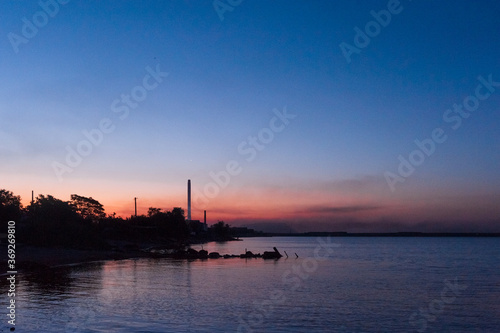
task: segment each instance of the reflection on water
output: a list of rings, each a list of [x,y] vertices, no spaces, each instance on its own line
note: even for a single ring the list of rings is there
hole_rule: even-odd
[[[28,291],[38,293],[41,295],[53,294],[55,296],[63,296],[65,295],[72,296],[68,291],[75,279],[72,275],[73,271],[72,267],[63,267],[55,270],[45,269],[28,273],[23,275],[23,279],[25,283],[25,287]]]
[[[100,262],[50,270],[42,273],[19,275],[17,332],[293,332],[340,332],[415,331],[420,326],[410,323],[409,317],[421,308],[426,308],[442,291],[446,280],[457,280],[468,287],[427,324],[427,331],[466,331],[469,327],[482,331],[497,331],[500,326],[499,284],[498,271],[499,248],[497,239],[342,238],[334,240],[341,245],[324,261],[313,261],[316,238],[260,238],[220,244],[213,243],[204,245],[205,250],[223,253],[244,253],[245,248],[254,252],[262,252],[276,246],[290,254],[297,252],[301,258],[283,258],[279,260],[239,259],[196,260],[144,259]]]

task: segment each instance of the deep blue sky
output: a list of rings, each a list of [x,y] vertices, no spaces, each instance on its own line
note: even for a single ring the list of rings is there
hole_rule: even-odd
[[[132,197],[139,197],[140,208],[185,206],[185,180],[192,179],[194,188],[207,195],[212,172],[221,172],[232,159],[242,168],[227,186],[219,186],[217,195],[195,204],[194,218],[201,218],[201,210],[207,209],[212,220],[221,219],[236,225],[258,222],[284,222],[299,230],[402,230],[424,228],[435,230],[500,230],[499,122],[500,86],[455,130],[442,118],[446,111],[475,93],[479,75],[500,82],[500,4],[496,1],[401,1],[389,24],[347,62],[339,46],[342,42],[354,45],[355,27],[362,29],[375,18],[369,13],[388,9],[388,1],[245,1],[223,14],[222,22],[211,1],[68,1],[26,42],[13,47],[12,34],[22,37],[24,17],[31,23],[41,9],[37,1],[2,1],[0,60],[0,126],[1,186],[22,196],[26,204],[32,190],[67,200],[72,192],[100,199],[109,213],[115,211],[125,216],[131,213]],[[397,175],[399,154],[406,158],[417,148],[413,141],[429,138],[434,128],[442,128],[448,138],[403,182],[394,183],[393,192],[386,179],[386,171]],[[75,149],[85,137],[81,131],[97,128],[103,118],[109,118],[115,128],[70,172],[55,176],[54,163],[64,164],[68,147]],[[123,121],[111,108],[111,103],[142,83],[148,67],[169,73]],[[274,109],[284,111],[297,116],[249,162],[237,147],[269,126]]]

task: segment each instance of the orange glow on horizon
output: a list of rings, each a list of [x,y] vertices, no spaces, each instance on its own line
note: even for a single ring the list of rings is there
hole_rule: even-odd
[[[310,221],[311,228],[318,224],[334,224],[338,221],[360,221],[364,223],[374,223],[385,220],[397,221],[406,225],[411,225],[426,221],[491,221],[499,217],[495,215],[498,210],[494,197],[474,197],[460,198],[441,196],[430,198],[424,194],[399,192],[397,196],[378,196],[371,191],[360,196],[348,190],[319,186],[309,186],[288,188],[256,185],[240,187],[235,186],[222,189],[218,195],[212,198],[193,200],[192,207],[192,219],[203,220],[203,211],[207,209],[207,222],[210,226],[220,220],[235,226],[264,221]],[[94,198],[103,204],[106,214],[115,213],[124,219],[134,215],[134,197],[138,198],[137,205],[138,215],[146,215],[149,207],[161,208],[165,211],[170,211],[175,207],[182,207],[187,215],[187,184],[179,182],[174,185],[150,182],[119,182],[108,180],[96,180],[74,179],[66,181],[55,187],[51,179],[36,181],[29,176],[19,182],[7,179],[4,185],[6,189],[21,197],[24,208],[31,202],[31,190],[28,184],[34,184],[35,196],[52,194],[55,198],[66,201],[70,200],[71,193]]]

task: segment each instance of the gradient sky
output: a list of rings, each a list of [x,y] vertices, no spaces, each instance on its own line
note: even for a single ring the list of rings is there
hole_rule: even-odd
[[[500,231],[500,86],[482,84],[478,77],[500,83],[500,3],[496,1],[412,1],[271,1],[218,1],[219,14],[211,1],[61,1],[7,1],[1,1],[0,90],[0,173],[1,187],[21,196],[25,205],[29,203],[32,190],[68,201],[72,193],[95,198],[103,204],[107,212],[126,217],[133,213],[133,198],[137,196],[139,213],[146,213],[148,207],[186,207],[186,182],[191,178],[194,191],[206,196],[193,203],[193,219],[201,219],[206,208],[209,224],[221,219],[234,226],[276,222],[298,231]],[[408,177],[398,174],[400,154],[406,161],[418,147],[413,141],[429,139],[438,127],[447,138],[428,156],[417,152],[411,156],[420,163]],[[483,99],[468,98],[475,110],[462,117],[452,109],[478,90]],[[72,168],[66,161],[68,149],[89,149],[93,150]],[[229,163],[234,170],[227,185],[215,185],[210,173],[221,174]],[[346,60],[340,45],[356,47],[356,27],[365,32],[368,23],[369,37],[358,36],[358,49]],[[390,22],[376,25],[371,11],[385,13],[392,10]],[[89,143],[83,133],[103,126],[108,132],[94,137],[96,144]],[[134,92],[138,101],[128,105],[121,98]],[[404,179],[389,186],[386,172]],[[284,122],[276,118],[276,112],[291,115]],[[148,73],[160,70],[157,81]],[[47,3],[45,15],[40,3]],[[150,90],[142,88],[144,79]]]

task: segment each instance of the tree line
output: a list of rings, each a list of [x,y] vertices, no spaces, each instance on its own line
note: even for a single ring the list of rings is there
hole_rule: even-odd
[[[108,240],[139,242],[187,244],[194,233],[185,217],[183,208],[176,207],[169,211],[164,211],[159,208],[150,207],[146,215],[134,216],[127,218],[117,217],[115,213],[107,215],[103,206],[97,199],[73,194],[69,201],[64,201],[49,195],[38,195],[28,206],[23,207],[20,196],[14,195],[11,191],[0,189],[0,220],[6,229],[7,222],[11,220],[16,221],[16,234],[19,242],[40,246],[103,249],[110,248]],[[203,238],[222,239],[230,237],[230,226],[221,221],[211,227]]]

